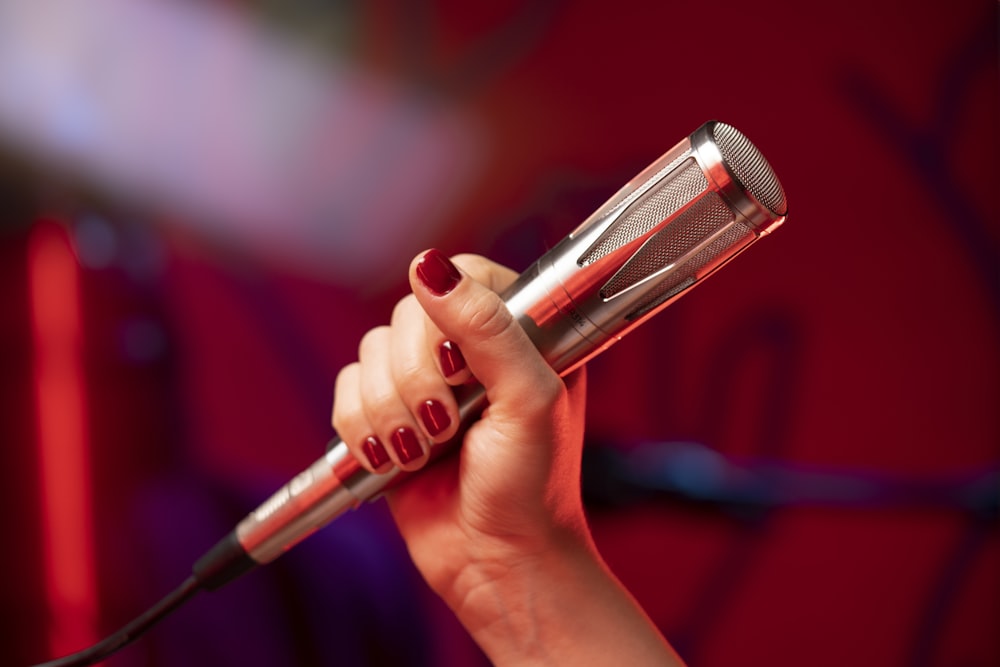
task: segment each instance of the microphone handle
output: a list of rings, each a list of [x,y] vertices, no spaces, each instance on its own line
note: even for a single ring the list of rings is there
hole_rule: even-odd
[[[247,555],[258,565],[270,562],[337,517],[369,500],[376,500],[383,492],[407,478],[409,474],[397,468],[382,474],[373,474],[360,465],[347,446],[338,436],[329,442],[324,455],[282,487],[238,524],[234,531],[237,540]],[[457,447],[467,427],[480,415],[485,403],[485,391],[481,385],[471,384],[455,388],[460,418],[460,427],[457,435],[448,441],[433,445],[430,450],[431,461]]]

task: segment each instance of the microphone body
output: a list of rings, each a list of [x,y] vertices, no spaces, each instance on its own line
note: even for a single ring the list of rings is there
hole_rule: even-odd
[[[548,363],[563,376],[604,350],[685,293],[784,221],[787,211],[784,192],[771,167],[745,136],[727,124],[713,121],[702,126],[635,177],[568,236],[527,269],[501,297]],[[267,563],[343,513],[375,497],[408,475],[397,469],[381,475],[371,474],[358,463],[343,442],[334,438],[325,455],[285,485],[239,523],[233,532],[195,566],[195,573],[208,572],[212,589],[256,564]],[[481,386],[466,386],[455,389],[464,426],[474,420],[484,407],[485,393]],[[461,432],[451,442],[432,446],[431,457],[439,456],[461,441]]]

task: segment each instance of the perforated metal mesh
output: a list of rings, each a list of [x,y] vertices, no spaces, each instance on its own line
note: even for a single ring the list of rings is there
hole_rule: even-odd
[[[696,274],[713,260],[722,255],[727,254],[727,250],[742,244],[754,235],[751,228],[737,221],[732,224],[723,234],[685,263],[680,271],[674,276],[658,285],[646,297],[625,319],[633,320],[642,316],[676,294],[695,282]]]
[[[710,192],[647,241],[601,290],[601,297],[608,299],[665,268],[674,264],[693,248],[734,219],[734,214],[716,192]],[[654,298],[683,280],[690,272],[680,271],[674,280],[668,280],[653,293]]]
[[[692,200],[708,186],[707,181],[701,169],[693,159],[688,159],[686,164],[682,164],[669,180],[647,193],[639,204],[618,222],[610,232],[589,250],[580,261],[580,265],[586,265],[598,260],[648,232],[653,228]]]
[[[770,165],[757,148],[741,133],[730,125],[723,123],[716,123],[713,128],[713,136],[723,156],[725,162],[736,177],[758,202],[777,215],[782,216],[787,214],[787,203],[783,189]]]

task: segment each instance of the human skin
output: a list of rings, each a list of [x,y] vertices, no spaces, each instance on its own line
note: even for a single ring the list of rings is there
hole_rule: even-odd
[[[427,465],[429,445],[452,439],[459,429],[458,407],[451,388],[474,379],[486,389],[487,408],[464,433],[460,450],[413,476],[386,494],[390,509],[416,567],[495,665],[681,665],[681,660],[600,557],[588,528],[580,493],[580,468],[584,426],[585,374],[582,369],[561,379],[546,363],[497,295],[517,277],[514,272],[482,257],[461,254],[452,260],[434,249],[415,257],[408,270],[412,293],[397,303],[389,325],[368,331],[359,347],[359,361],[342,369],[336,384],[332,424],[359,462],[372,472],[383,473],[395,466],[412,472]]]

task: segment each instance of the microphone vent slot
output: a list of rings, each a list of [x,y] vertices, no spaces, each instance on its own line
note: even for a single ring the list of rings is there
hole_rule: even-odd
[[[664,281],[649,292],[635,310],[628,314],[625,319],[631,321],[638,319],[695,283],[698,278],[697,273],[706,265],[719,256],[743,245],[754,236],[751,228],[739,222],[735,222],[718,238],[689,261],[678,274]]]
[[[673,174],[666,177],[659,187],[654,187],[642,195],[638,201],[631,204],[620,220],[608,231],[582,257],[579,261],[580,266],[586,266],[602,258],[645,234],[691,201],[707,188],[708,184],[700,166],[692,159],[687,159]],[[670,165],[666,171],[672,170],[675,165]]]
[[[637,284],[672,266],[687,255],[700,244],[734,220],[734,214],[717,193],[709,192],[702,198],[647,241],[618,271],[600,290],[601,298],[610,299]],[[686,265],[683,270],[675,272],[666,282],[666,291],[691,274]],[[663,293],[662,285],[653,289],[654,297]]]
[[[743,134],[728,124],[717,122],[712,129],[712,134],[723,156],[724,161],[739,181],[759,203],[778,216],[787,215],[787,203],[783,189],[772,168],[760,152]]]

